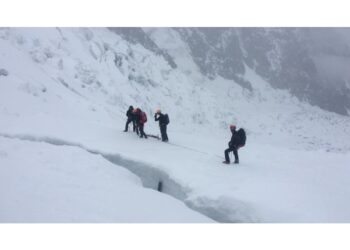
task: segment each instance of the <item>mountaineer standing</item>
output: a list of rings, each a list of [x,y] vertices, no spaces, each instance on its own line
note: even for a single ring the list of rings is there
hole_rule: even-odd
[[[139,108],[137,108],[134,113],[135,115],[137,128],[139,129],[140,137],[141,138],[145,137],[146,140],[147,138],[147,136],[144,131],[144,125],[147,121],[147,117],[146,113]]]
[[[161,134],[161,138],[163,142],[167,142],[168,141],[167,130],[167,126],[169,123],[169,118],[168,114],[163,114],[160,109],[157,109],[155,115],[154,114],[155,121],[158,121],[159,123],[160,130]]]
[[[136,125],[135,116],[133,112],[134,109],[133,106],[130,106],[126,113],[127,119],[124,132],[127,132],[128,130],[129,125],[132,121],[133,125],[133,131],[138,133],[136,129]]]
[[[230,125],[230,130],[232,134],[232,136],[230,142],[228,143],[229,147],[224,151],[225,155],[225,161],[222,162],[225,164],[230,164],[230,162],[229,153],[232,151],[234,153],[235,159],[234,163],[237,164],[239,163],[238,150],[239,148],[244,146],[246,141],[246,136],[245,132],[243,128],[240,128],[237,132],[236,130],[236,126],[234,125]]]

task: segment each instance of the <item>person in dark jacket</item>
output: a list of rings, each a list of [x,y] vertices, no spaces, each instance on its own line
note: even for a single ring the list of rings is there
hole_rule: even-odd
[[[169,122],[169,119],[167,114],[162,114],[160,109],[157,109],[155,115],[154,114],[155,121],[159,121],[159,125],[161,134],[162,141],[166,142],[168,141],[167,130],[167,126]]]
[[[238,149],[241,145],[240,144],[240,139],[237,133],[235,125],[230,125],[230,128],[232,135],[231,139],[229,143],[229,149],[228,147],[225,151],[225,161],[222,162],[229,165],[230,163],[229,153],[232,152],[234,153],[235,159],[234,163],[237,164],[239,163],[238,150]]]
[[[138,131],[136,129],[135,114],[134,116],[133,110],[134,110],[133,106],[130,106],[126,113],[127,118],[127,122],[126,123],[124,132],[127,132],[128,130],[129,125],[132,121],[133,125],[133,131],[138,133]]]
[[[144,125],[147,121],[147,117],[145,113],[139,108],[138,108],[134,111],[135,117],[135,119],[136,125],[140,133],[140,138],[146,137],[144,138],[147,139],[147,136],[144,131]]]

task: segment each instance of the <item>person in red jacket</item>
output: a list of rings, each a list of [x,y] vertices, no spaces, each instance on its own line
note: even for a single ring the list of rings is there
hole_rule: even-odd
[[[144,131],[144,125],[147,121],[147,116],[145,112],[144,112],[139,108],[138,107],[135,111],[135,120],[140,133],[140,138],[144,138],[147,139],[147,136]]]

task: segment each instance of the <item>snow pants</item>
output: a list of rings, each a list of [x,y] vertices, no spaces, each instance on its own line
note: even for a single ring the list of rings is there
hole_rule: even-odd
[[[168,141],[167,130],[167,125],[163,124],[165,125],[160,125],[160,129],[162,141]]]
[[[144,124],[139,124],[138,129],[139,127],[140,137],[141,138],[145,137],[147,140],[147,136],[144,131]]]
[[[239,162],[238,151],[236,147],[229,147],[229,148],[225,150],[225,160],[228,162],[230,162],[229,153],[232,152],[234,153],[235,159],[235,163],[238,163]]]
[[[137,129],[135,121],[136,120],[129,118],[128,119],[125,126],[125,131],[129,131],[128,130],[129,125],[132,121],[133,125],[133,131],[136,132],[136,127]]]

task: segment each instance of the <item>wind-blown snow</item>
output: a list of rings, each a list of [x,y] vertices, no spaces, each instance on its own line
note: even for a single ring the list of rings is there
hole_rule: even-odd
[[[276,90],[247,67],[245,76],[252,84],[253,91],[249,92],[233,82],[218,78],[210,80],[201,75],[181,41],[165,46],[179,67],[173,70],[163,58],[137,44],[131,44],[107,29],[24,29],[0,29],[0,68],[8,73],[0,75],[0,136],[0,160],[1,192],[0,221],[83,222],[93,221],[104,222],[211,222],[208,218],[190,210],[191,208],[219,222],[350,222],[350,188],[347,184],[350,174],[348,167],[350,144],[348,138],[350,127],[350,118],[327,112],[299,101],[286,91]],[[140,140],[133,132],[123,133],[125,113],[130,104],[147,111],[148,119],[145,129],[146,133],[159,134],[159,129],[152,116],[155,109],[160,108],[171,117],[168,131],[170,143],[162,143],[152,138]],[[231,133],[226,128],[231,122],[247,130],[247,145],[239,151],[240,164],[227,166],[220,164]],[[174,188],[164,192],[174,196],[177,200],[154,191],[142,188],[140,179],[122,168],[132,171],[142,179],[150,179],[156,173],[165,178],[164,187],[170,182]],[[158,43],[167,42],[169,34],[148,30]],[[80,194],[80,198],[70,208],[68,203]],[[126,197],[121,190],[135,190]],[[118,203],[122,203],[120,210],[111,208]],[[36,214],[41,207],[49,212]],[[52,188],[44,188],[51,183],[43,180],[52,180]],[[155,209],[147,214],[142,208]],[[90,205],[86,212],[81,211],[86,204]],[[49,145],[61,141],[61,146]],[[72,186],[68,179],[78,184]],[[91,152],[101,152],[99,156]]]

